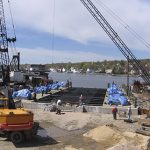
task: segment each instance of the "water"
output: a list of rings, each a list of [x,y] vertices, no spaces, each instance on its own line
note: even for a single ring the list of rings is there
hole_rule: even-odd
[[[121,86],[123,84],[127,84],[127,76],[123,75],[125,76],[116,76],[106,75],[90,74],[86,74],[70,73],[64,73],[50,72],[49,74],[49,78],[51,78],[55,81],[66,81],[68,80],[72,81],[72,86],[75,87],[93,88],[107,88],[109,82],[110,83],[114,82],[119,86]],[[129,80],[130,80],[130,84],[134,82],[133,81],[138,79],[139,81],[139,78],[134,77],[130,77]]]

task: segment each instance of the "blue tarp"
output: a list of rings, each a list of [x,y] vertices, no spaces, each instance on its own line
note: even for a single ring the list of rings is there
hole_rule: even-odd
[[[26,98],[30,99],[31,97],[31,92],[38,93],[40,93],[45,92],[43,93],[50,91],[51,90],[55,90],[61,87],[62,87],[66,86],[66,82],[55,82],[57,83],[50,84],[46,86],[42,86],[36,87],[31,91],[32,90],[25,89],[14,92],[13,93],[12,97],[15,98]]]
[[[34,91],[36,93],[42,93],[42,91],[47,92],[51,90],[55,90],[61,87],[62,87],[66,86],[66,82],[56,82],[58,83],[49,84],[46,86],[41,86],[34,88],[33,92]]]
[[[128,104],[127,98],[125,96],[121,96],[120,95],[119,100],[122,106],[123,105],[124,106]]]
[[[59,87],[65,87],[67,83],[68,82],[58,82]]]
[[[12,98],[22,98],[31,99],[31,95],[32,97],[31,92],[31,91],[27,89],[23,89],[18,91],[13,92]]]
[[[48,87],[46,86],[42,86],[34,88],[33,92],[34,91],[36,93],[41,93],[43,92],[41,91],[46,92],[48,91]]]
[[[128,104],[127,98],[125,96],[123,92],[119,89],[115,83],[112,83],[108,89],[107,88],[108,96],[108,104],[110,104],[121,105],[119,104],[123,105],[123,106]]]
[[[58,82],[56,83],[55,83],[47,85],[49,91],[50,90],[55,90],[62,87],[66,86],[66,82]]]
[[[51,90],[55,90],[59,88],[59,85],[56,83],[54,83],[53,85],[52,83]]]

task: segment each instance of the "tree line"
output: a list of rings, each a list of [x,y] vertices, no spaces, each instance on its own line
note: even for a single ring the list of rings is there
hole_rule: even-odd
[[[135,69],[134,68],[131,64],[124,60],[113,60],[109,61],[107,60],[103,60],[105,61],[89,62],[80,62],[74,63],[70,62],[66,63],[56,63],[48,64],[44,64],[46,69],[47,70],[51,69],[49,68],[60,69],[58,70],[65,68],[65,70],[69,71],[72,67],[73,68],[77,70],[87,71],[87,69],[93,70],[95,72],[104,73],[107,71],[105,70],[111,69],[113,74],[123,74],[127,73],[128,70],[130,72]],[[141,63],[144,68],[150,73],[150,59],[144,59],[139,61],[141,62]],[[139,74],[140,71],[139,70],[135,70],[133,74]],[[21,67],[24,68],[30,64],[22,64]]]

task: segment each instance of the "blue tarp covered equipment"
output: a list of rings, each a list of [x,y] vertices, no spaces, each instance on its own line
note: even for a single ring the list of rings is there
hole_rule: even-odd
[[[23,89],[18,91],[13,92],[12,98],[20,98],[31,99],[32,95],[31,96],[31,91],[27,89]]]
[[[49,91],[48,90],[48,87],[46,86],[42,86],[34,88],[34,90],[32,90],[36,93],[40,93]]]
[[[30,99],[32,97],[31,92],[37,93],[41,93],[44,92],[45,93],[51,90],[55,90],[59,88],[65,87],[66,86],[66,82],[55,82],[57,83],[50,84],[46,86],[42,86],[36,87],[31,91],[32,90],[25,89],[14,92],[13,93],[12,97],[15,98],[23,98]]]
[[[128,104],[128,102],[126,97],[123,92],[119,89],[115,83],[111,83],[113,84],[110,84],[110,86],[107,90],[108,96],[108,104],[114,105],[112,104],[119,105],[123,105],[124,106]]]

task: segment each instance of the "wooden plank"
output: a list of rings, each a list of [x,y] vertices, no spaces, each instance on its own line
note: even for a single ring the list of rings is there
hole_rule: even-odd
[[[148,136],[150,136],[150,131],[143,130],[141,129],[137,129],[136,132],[137,133]]]
[[[144,126],[140,127],[143,129],[141,130],[149,131],[150,133],[150,127]]]

